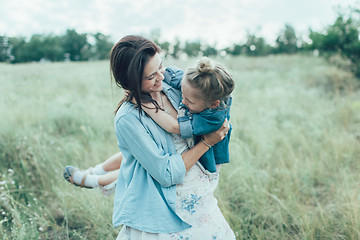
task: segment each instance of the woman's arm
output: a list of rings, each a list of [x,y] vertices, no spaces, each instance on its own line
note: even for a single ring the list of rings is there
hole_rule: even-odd
[[[221,141],[226,136],[228,132],[230,127],[229,123],[227,119],[226,118],[222,125],[217,131],[207,134],[203,136],[203,141],[201,141],[188,151],[184,153],[181,155],[183,159],[185,166],[187,172],[200,158],[205,152],[209,150],[209,146],[208,145],[212,146]]]
[[[119,144],[119,146],[124,154],[127,152],[131,154],[152,177],[164,187],[168,187],[177,184],[182,183],[186,171],[190,169],[209,148],[206,144],[201,141],[191,149],[180,156],[179,154],[170,155],[165,153],[155,142],[137,118],[134,115],[128,114],[119,118],[116,122],[116,133]],[[223,126],[218,130],[210,134],[204,135],[204,141],[211,146],[222,140],[226,135],[229,128],[226,120]]]
[[[172,185],[182,183],[186,171],[183,160],[179,154],[171,155],[165,152],[153,138],[160,137],[155,134],[166,134],[154,131],[155,136],[147,131],[152,129],[146,129],[136,114],[124,114],[116,120],[115,124],[116,126],[116,135],[118,140],[118,144],[125,158],[130,161],[134,159],[161,185],[164,187],[168,187]],[[147,117],[143,117],[142,122],[146,120]]]

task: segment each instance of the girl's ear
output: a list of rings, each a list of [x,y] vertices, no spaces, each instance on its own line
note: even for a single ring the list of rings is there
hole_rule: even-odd
[[[210,104],[210,108],[215,108],[219,106],[220,102],[220,100],[218,100],[214,101],[214,102]]]

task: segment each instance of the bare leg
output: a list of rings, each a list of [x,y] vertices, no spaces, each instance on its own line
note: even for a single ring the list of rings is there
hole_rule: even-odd
[[[98,177],[98,184],[102,186],[108,185],[109,184],[113,182],[118,178],[119,170],[115,170],[115,171],[110,172],[106,174],[99,176]]]
[[[121,154],[123,153],[119,152],[113,155],[103,162],[102,167],[105,171],[109,171],[118,170],[120,167],[122,160],[123,155]]]

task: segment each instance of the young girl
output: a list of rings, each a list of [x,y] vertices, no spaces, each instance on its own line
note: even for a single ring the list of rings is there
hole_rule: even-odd
[[[188,68],[184,75],[182,70],[177,69],[173,67],[166,70],[164,81],[175,88],[181,89],[182,93],[182,103],[178,111],[178,117],[177,121],[167,114],[166,106],[161,106],[164,111],[158,111],[145,105],[144,111],[148,113],[150,117],[169,133],[180,134],[182,138],[190,138],[195,140],[195,144],[202,140],[210,149],[201,157],[199,161],[205,169],[212,173],[216,171],[216,165],[229,162],[229,141],[231,129],[223,140],[212,147],[201,139],[203,135],[216,130],[220,128],[225,119],[230,120],[230,115],[231,97],[230,95],[234,88],[234,82],[231,76],[227,72],[224,67],[216,63],[211,62],[208,58],[204,57],[198,63],[196,68]],[[166,75],[174,76],[168,78]]]
[[[210,148],[199,160],[203,168],[211,173],[216,172],[216,165],[229,162],[229,140],[231,131],[231,127],[223,140],[213,146],[206,143],[202,137],[205,134],[215,131],[221,127],[225,119],[229,120],[230,116],[231,97],[230,95],[234,88],[234,81],[225,68],[219,64],[211,62],[208,58],[204,57],[197,64],[196,68],[188,68],[185,73],[181,70],[174,67],[167,68],[164,73],[164,81],[173,87],[182,90],[182,103],[178,111],[178,118],[177,120],[170,116],[167,109],[171,106],[166,106],[163,101],[160,101],[160,111],[154,108],[152,103],[142,103],[143,110],[160,126],[168,132],[175,134],[179,134],[183,138],[187,138],[189,147],[201,141]],[[122,154],[118,153],[111,157],[101,164],[99,164],[83,172],[72,166],[65,167],[64,174],[65,179],[77,186],[89,188],[101,187],[104,194],[106,195],[110,194],[118,174],[122,159]]]

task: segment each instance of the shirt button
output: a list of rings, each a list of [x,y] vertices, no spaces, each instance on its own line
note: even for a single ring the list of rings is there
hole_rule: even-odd
[[[173,77],[175,77],[175,74],[173,74]]]

